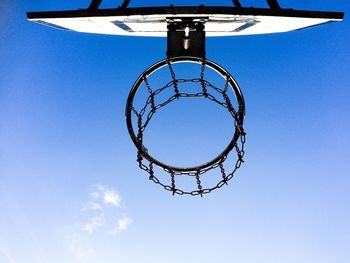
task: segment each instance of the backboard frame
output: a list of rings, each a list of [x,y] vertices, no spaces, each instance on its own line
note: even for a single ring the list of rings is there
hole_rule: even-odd
[[[273,33],[294,31],[330,22],[341,21],[344,17],[344,13],[340,12],[310,11],[276,8],[256,8],[217,6],[181,6],[177,7],[173,6],[159,7],[100,9],[85,9],[61,11],[35,12],[28,12],[27,16],[29,20],[51,26],[80,32],[119,35],[142,36],[156,36],[167,37],[167,24],[172,21],[191,18],[198,21],[203,21],[205,25],[206,36],[229,36]]]

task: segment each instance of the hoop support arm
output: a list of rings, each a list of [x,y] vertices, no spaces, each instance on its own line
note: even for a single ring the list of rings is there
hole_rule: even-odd
[[[266,0],[268,4],[271,9],[281,9],[280,4],[279,6],[278,0]]]
[[[119,7],[123,9],[128,7],[129,4],[131,0],[124,0],[121,6]]]
[[[100,6],[103,0],[92,0],[88,8],[89,9],[98,9]],[[126,9],[129,4],[131,0],[124,0],[122,4],[119,8]]]
[[[239,0],[232,0],[233,3],[235,7],[240,8],[242,7],[241,2],[240,4]]]
[[[98,9],[102,2],[102,0],[92,0],[88,8],[89,9]]]

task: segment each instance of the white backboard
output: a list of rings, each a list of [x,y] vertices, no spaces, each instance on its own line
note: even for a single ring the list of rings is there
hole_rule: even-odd
[[[292,31],[297,30],[330,22],[341,21],[343,17],[343,13],[327,12],[299,11],[290,9],[273,10],[269,9],[245,8],[240,8],[226,7],[220,8],[216,7],[204,8],[179,7],[177,8],[131,8],[123,10],[115,9],[96,10],[92,11],[84,10],[70,11],[44,12],[28,13],[28,20],[46,25],[78,32],[115,35],[144,36],[156,36],[165,37],[167,34],[167,24],[174,21],[181,21],[182,19],[191,18],[195,22],[204,22],[205,28],[206,36],[232,36],[277,33]]]

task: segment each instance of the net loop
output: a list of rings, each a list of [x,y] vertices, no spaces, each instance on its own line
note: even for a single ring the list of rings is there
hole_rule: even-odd
[[[175,93],[175,98],[179,98],[178,80],[176,78],[172,65],[169,59],[168,58],[167,62],[170,72],[171,76],[173,80],[174,89]]]

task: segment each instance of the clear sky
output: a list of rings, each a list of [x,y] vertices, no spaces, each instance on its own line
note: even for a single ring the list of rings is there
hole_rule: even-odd
[[[85,8],[90,1],[19,1],[1,0],[0,8],[0,263],[150,262],[157,263],[193,262],[282,263],[348,263],[350,243],[350,171],[349,164],[350,134],[350,24],[348,20],[302,31],[281,34],[207,39],[207,57],[219,63],[232,73],[242,88],[247,108],[245,123],[247,134],[247,152],[244,164],[229,185],[202,198],[173,196],[150,182],[136,164],[136,151],[126,129],[124,110],[128,92],[134,81],[145,68],[165,57],[166,40],[162,38],[139,38],[85,34],[62,31],[28,22],[25,12]],[[159,138],[165,156],[183,156],[176,151],[180,149],[190,158],[201,156],[220,142],[225,119],[207,110],[204,125],[201,111],[193,110],[186,115],[186,125],[178,128],[182,115],[170,112],[168,126],[154,125],[155,136]],[[343,11],[349,13],[350,6],[347,0],[318,1],[281,0],[280,4],[287,8]],[[230,5],[231,1],[172,1],[173,4],[219,4]],[[168,5],[161,1],[134,1],[135,5]],[[266,6],[264,1],[245,0],[241,3],[248,6]],[[198,148],[190,144],[199,132],[203,139]],[[109,0],[104,6],[118,6],[119,2]],[[171,148],[164,143],[173,137]]]

